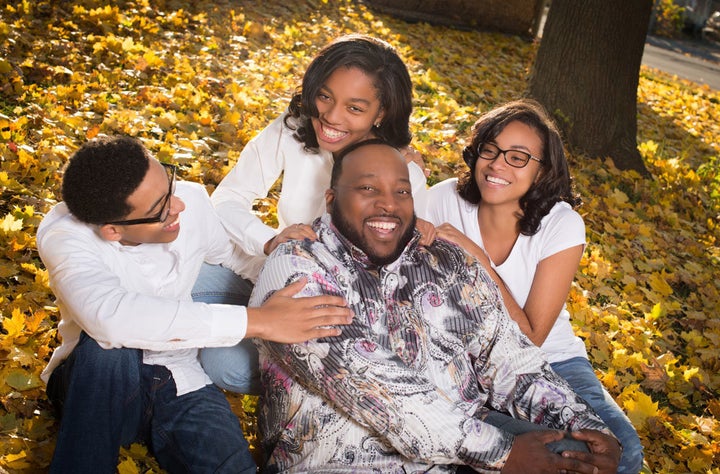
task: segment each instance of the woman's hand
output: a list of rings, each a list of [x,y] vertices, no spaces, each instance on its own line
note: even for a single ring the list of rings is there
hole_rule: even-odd
[[[416,228],[421,235],[420,239],[419,244],[425,246],[432,244],[435,239],[437,235],[436,229],[434,225],[428,221],[417,217],[416,222]]]
[[[264,248],[264,253],[268,255],[281,243],[291,240],[300,240],[309,239],[313,241],[317,240],[317,235],[311,226],[303,224],[295,224],[285,228],[274,237],[265,243]]]
[[[437,233],[437,237],[447,240],[459,246],[479,260],[488,271],[491,267],[491,262],[484,250],[468,237],[452,225],[448,223],[444,223],[436,227]]]
[[[427,178],[430,174],[430,169],[426,167],[422,155],[417,150],[409,146],[407,146],[399,150],[405,159],[407,164],[411,162],[415,162],[420,168],[424,173]]]

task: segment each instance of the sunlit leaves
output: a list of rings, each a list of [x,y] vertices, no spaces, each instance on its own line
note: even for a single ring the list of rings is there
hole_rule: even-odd
[[[355,32],[375,34],[394,44],[408,65],[414,85],[413,146],[423,152],[433,183],[465,170],[459,153],[477,116],[493,106],[523,94],[537,45],[515,37],[403,22],[374,13],[355,1],[261,2],[193,2],[179,0],[100,2],[95,0],[11,2],[0,10],[0,377],[0,467],[12,472],[47,470],[56,426],[38,378],[54,346],[59,315],[35,248],[35,233],[41,218],[59,198],[60,169],[80,143],[101,134],[123,133],[141,138],[159,159],[180,164],[182,178],[205,183],[210,192],[237,160],[243,145],[285,109],[306,67],[319,48],[340,34]],[[617,171],[610,162],[571,155],[571,168],[584,203],[580,210],[587,224],[588,244],[568,301],[576,332],[584,339],[598,376],[637,426],[650,465],[655,472],[718,472],[720,447],[720,363],[716,352],[720,344],[720,228],[720,95],[715,91],[642,68],[638,93],[639,150],[655,179]],[[255,397],[228,396],[259,461]],[[160,471],[144,446],[134,445],[122,451],[119,471],[128,473]],[[275,223],[276,193],[256,203],[255,211],[268,222]]]

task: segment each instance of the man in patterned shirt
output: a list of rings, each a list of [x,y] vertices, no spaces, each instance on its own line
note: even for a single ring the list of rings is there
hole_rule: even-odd
[[[615,472],[621,448],[594,412],[548,367],[540,350],[527,339],[507,314],[497,288],[480,264],[451,243],[439,239],[428,247],[418,246],[410,183],[403,157],[393,148],[374,140],[353,146],[336,159],[326,200],[328,213],[314,223],[317,239],[284,243],[269,257],[254,290],[251,305],[259,304],[292,281],[307,276],[304,295],[342,295],[356,314],[351,325],[342,328],[342,335],[289,345],[258,341],[265,394],[261,415],[261,429],[269,456],[268,472],[451,472],[467,470],[494,472]],[[548,428],[514,435],[487,422],[488,407]],[[586,442],[589,452],[567,451],[556,455],[545,444],[561,441],[565,436]]]

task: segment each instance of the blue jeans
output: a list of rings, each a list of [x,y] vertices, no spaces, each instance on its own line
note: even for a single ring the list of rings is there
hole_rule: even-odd
[[[162,468],[170,473],[256,473],[256,467],[237,417],[232,411],[223,393],[212,384],[178,397],[174,380],[167,367],[142,364],[142,351],[137,349],[104,349],[83,332],[77,345],[69,357],[53,371],[48,384],[48,396],[62,416],[56,446],[50,469],[50,473],[116,473],[120,447],[136,442],[145,442]]]
[[[636,474],[641,470],[643,462],[643,448],[637,433],[631,422],[597,378],[589,361],[583,357],[576,357],[560,362],[552,363],[551,366],[555,372],[566,380],[577,394],[581,396],[594,410],[619,440],[623,448],[623,452],[617,472],[621,474]]]
[[[491,410],[483,421],[513,435],[518,435],[533,431],[539,431],[550,430],[545,426],[537,424],[528,421],[512,418],[511,416],[492,410]],[[589,449],[584,441],[574,439],[568,436],[566,438],[546,444],[547,448],[553,453],[560,454],[565,451],[572,451],[589,452]]]
[[[204,369],[214,383],[223,389],[235,392],[256,395],[261,393],[261,387],[259,369],[259,357],[257,349],[251,340],[245,339],[235,346],[227,347],[205,348],[200,351],[200,360]],[[193,301],[207,303],[222,304],[247,305],[253,288],[252,283],[240,277],[230,270],[218,265],[203,264],[198,278],[192,290]]]

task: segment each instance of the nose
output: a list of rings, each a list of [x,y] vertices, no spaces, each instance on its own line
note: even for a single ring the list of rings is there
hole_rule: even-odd
[[[395,210],[397,206],[397,195],[393,192],[381,192],[377,197],[375,203],[375,207],[389,213]]]
[[[185,210],[185,205],[183,201],[178,197],[176,195],[172,195],[170,199],[170,207],[169,205],[170,210],[169,214],[175,216]]]
[[[504,167],[507,165],[504,152],[499,152],[497,156],[492,160],[489,162],[488,166],[494,169]]]
[[[342,108],[335,104],[330,104],[324,111],[322,115],[326,122],[330,124],[336,124],[340,122],[341,117],[340,110]]]

